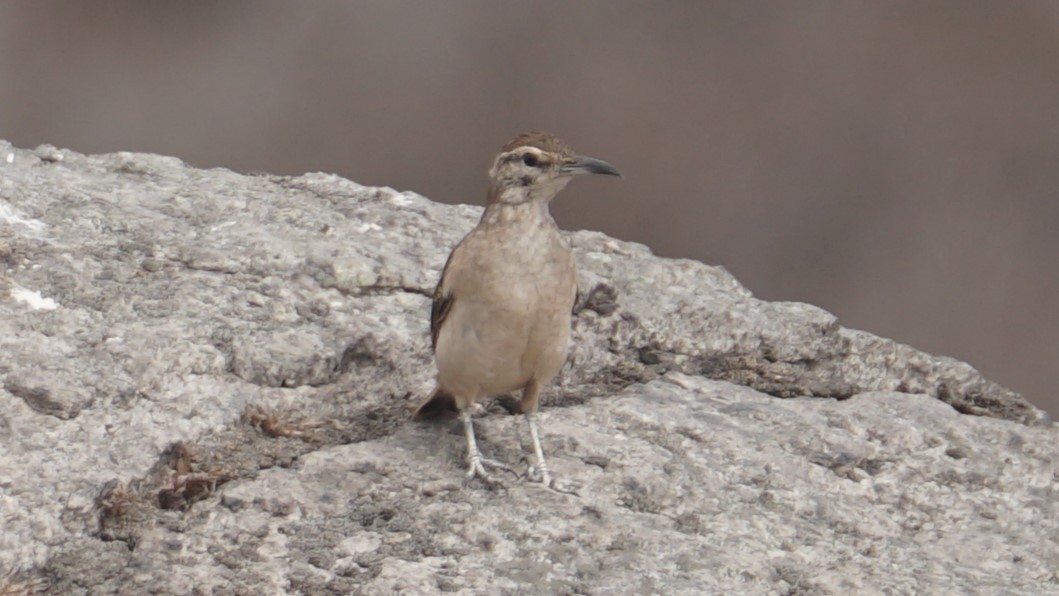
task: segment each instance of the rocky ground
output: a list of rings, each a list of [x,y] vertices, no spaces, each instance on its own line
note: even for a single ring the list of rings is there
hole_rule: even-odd
[[[1059,590],[1058,431],[1042,412],[965,364],[840,326],[831,314],[807,304],[758,301],[725,270],[696,262],[656,258],[644,247],[586,231],[571,234],[582,271],[573,354],[542,410],[545,449],[564,493],[506,476],[500,489],[462,482],[463,434],[456,420],[411,424],[406,412],[432,388],[428,330],[429,296],[449,249],[475,223],[479,208],[442,206],[414,194],[367,187],[324,173],[288,178],[189,168],[174,158],[135,154],[83,155],[46,146],[29,151],[0,144],[0,593],[104,593],[587,593],[1054,593]],[[499,403],[483,408],[476,424],[484,453],[521,467],[528,445],[524,424]]]

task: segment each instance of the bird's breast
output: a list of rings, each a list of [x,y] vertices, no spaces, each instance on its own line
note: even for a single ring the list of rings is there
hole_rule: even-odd
[[[490,238],[481,239],[487,244],[477,251],[474,245],[478,239],[469,238],[467,247],[475,257],[453,286],[459,288],[446,326],[453,325],[443,341],[447,362],[452,355],[450,366],[480,379],[483,389],[491,392],[505,392],[519,388],[531,378],[546,381],[556,374],[565,360],[570,334],[570,315],[576,291],[576,269],[572,252],[554,228],[527,231],[517,234],[492,233]]]

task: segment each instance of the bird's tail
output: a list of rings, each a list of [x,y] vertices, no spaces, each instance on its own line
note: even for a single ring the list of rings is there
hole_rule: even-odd
[[[457,412],[458,410],[454,396],[439,386],[428,399],[415,409],[412,415],[412,420],[426,420],[435,418],[449,412]]]

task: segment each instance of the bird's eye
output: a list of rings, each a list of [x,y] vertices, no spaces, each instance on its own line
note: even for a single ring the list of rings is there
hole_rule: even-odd
[[[536,167],[538,164],[538,160],[537,156],[531,153],[526,153],[522,156],[522,160],[525,165],[531,167]]]

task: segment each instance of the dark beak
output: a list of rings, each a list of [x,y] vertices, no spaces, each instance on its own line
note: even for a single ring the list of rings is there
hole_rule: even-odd
[[[560,168],[561,172],[572,175],[587,174],[611,175],[621,177],[621,173],[612,165],[602,160],[586,156],[575,156],[573,162],[565,164]]]

